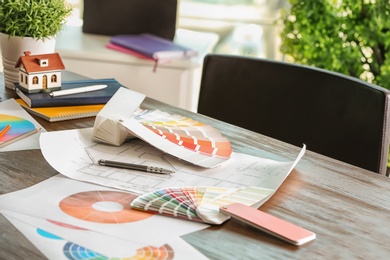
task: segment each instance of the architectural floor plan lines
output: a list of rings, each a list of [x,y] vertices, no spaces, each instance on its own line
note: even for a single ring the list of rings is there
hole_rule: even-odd
[[[233,188],[253,186],[276,190],[288,175],[305,152],[305,146],[295,161],[281,162],[234,152],[231,158],[223,164],[213,168],[204,168],[173,157],[139,139],[133,139],[118,146],[96,143],[92,141],[92,129],[73,130],[51,132],[41,135],[41,149],[44,156],[51,166],[61,173],[73,179],[81,180],[130,191],[139,194],[149,192],[166,187],[199,186],[211,186]],[[164,175],[98,165],[97,161],[101,159],[112,160],[160,167],[174,170],[176,174]]]
[[[91,157],[91,161],[95,162],[103,158],[109,160],[113,160],[145,165],[150,165],[164,168],[173,169],[178,172],[175,176],[163,175],[158,175],[151,173],[142,173],[131,170],[97,166],[93,164],[79,169],[79,173],[90,175],[104,177],[112,180],[124,182],[128,185],[135,185],[143,186],[143,190],[147,187],[155,189],[169,185],[174,183],[184,185],[189,182],[199,185],[204,185],[226,187],[238,187],[251,185],[252,183],[263,184],[262,176],[258,174],[260,170],[264,172],[268,172],[272,171],[272,167],[257,165],[256,161],[249,165],[238,165],[235,168],[220,166],[220,171],[216,170],[213,174],[206,174],[210,170],[202,171],[200,166],[193,166],[186,162],[179,160],[156,149],[148,144],[138,140],[132,140],[119,147],[109,147],[108,152],[104,149],[107,145],[99,144],[92,145],[85,148],[87,154]],[[147,185],[142,185],[142,183],[147,183]]]

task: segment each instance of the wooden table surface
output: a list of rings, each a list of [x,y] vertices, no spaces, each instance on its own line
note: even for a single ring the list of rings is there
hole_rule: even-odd
[[[183,236],[185,240],[211,259],[390,259],[390,181],[387,177],[307,151],[299,163],[272,198],[262,206],[261,210],[315,232],[317,236],[315,240],[300,247],[293,246],[237,221],[230,220],[219,226],[213,226],[207,229]],[[217,128],[232,142],[235,151],[277,160],[294,160],[300,148],[200,115],[166,105],[148,98],[141,105],[146,108],[158,108],[171,113],[176,113],[200,120]],[[58,173],[45,161],[39,150],[0,152],[0,194],[6,193],[29,187]],[[16,229],[0,214],[0,259],[44,259],[43,255]],[[48,131],[91,127],[95,118],[83,119],[52,123],[36,118]],[[15,97],[13,91],[4,90],[3,80],[0,74],[0,96],[7,98]]]

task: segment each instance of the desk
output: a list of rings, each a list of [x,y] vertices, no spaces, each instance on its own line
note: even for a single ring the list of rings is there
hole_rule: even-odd
[[[274,238],[237,221],[230,220],[222,225],[213,227],[184,236],[185,240],[211,259],[384,259],[390,257],[390,183],[389,178],[307,151],[297,166],[270,200],[260,208],[264,211],[313,231],[317,234],[317,239],[301,247],[296,247]],[[294,160],[300,148],[243,129],[238,127],[167,105],[147,97],[142,105],[146,108],[159,108],[171,113],[177,113],[203,121],[217,128],[231,140],[235,151],[278,160]],[[44,160],[39,150],[31,150],[0,153],[0,169],[1,175],[0,194],[18,190],[42,181],[58,173]],[[4,217],[0,214],[0,259],[43,259],[41,253],[10,224]],[[94,118],[52,123],[36,118],[48,131],[89,127],[93,126]],[[15,95],[0,84],[0,95],[9,98]]]

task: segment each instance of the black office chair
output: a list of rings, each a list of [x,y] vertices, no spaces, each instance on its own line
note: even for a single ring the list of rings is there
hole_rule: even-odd
[[[355,78],[312,67],[254,58],[235,56],[211,54],[205,57],[203,70],[198,108],[198,113],[231,123],[256,132],[299,146],[305,143],[309,150],[385,175],[389,144],[389,130],[390,114],[389,101],[390,91]]]
[[[107,35],[128,34],[150,33],[158,36],[172,40],[176,31],[176,25],[178,2],[177,0],[117,0],[113,1],[101,0],[84,0],[83,21],[82,31],[87,33]]]

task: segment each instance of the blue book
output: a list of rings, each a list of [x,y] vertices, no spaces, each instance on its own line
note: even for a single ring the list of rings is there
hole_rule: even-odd
[[[155,60],[170,60],[188,58],[192,57],[197,55],[197,51],[184,46],[179,45],[171,41],[161,37],[146,33],[141,34],[137,34],[117,35],[111,37],[110,42],[112,44],[123,47],[141,54],[151,58]]]
[[[69,81],[62,82],[61,90],[76,88],[94,85],[107,85],[107,87],[103,89],[94,91],[55,97],[51,97],[49,92],[32,93],[28,93],[24,92],[20,86],[16,85],[15,90],[18,96],[26,102],[28,106],[32,108],[45,107],[68,106],[88,105],[97,104],[103,104],[107,103],[110,98],[114,95],[119,88],[124,87],[117,80],[113,79],[93,79],[89,80],[85,80]]]

